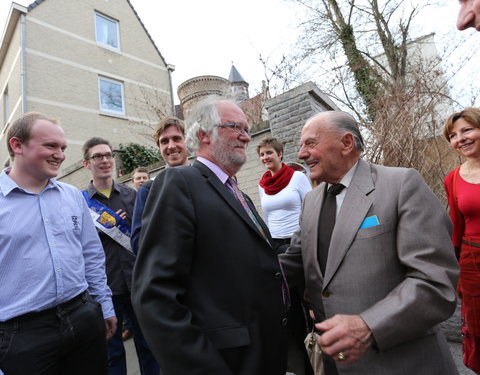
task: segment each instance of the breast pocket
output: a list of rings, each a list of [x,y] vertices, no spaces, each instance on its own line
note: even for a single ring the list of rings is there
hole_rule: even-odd
[[[55,235],[67,234],[76,236],[80,235],[82,230],[83,220],[82,216],[83,212],[75,207],[62,207],[58,213],[54,213],[52,220],[52,230]]]
[[[385,233],[390,232],[393,230],[393,224],[388,222],[374,226],[367,228],[359,229],[355,238],[357,240],[367,239],[381,235]]]

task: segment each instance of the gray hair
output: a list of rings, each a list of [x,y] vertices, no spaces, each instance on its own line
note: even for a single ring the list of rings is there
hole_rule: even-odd
[[[354,117],[347,113],[342,111],[327,111],[319,113],[328,115],[328,124],[336,128],[339,132],[343,133],[347,132],[352,134],[354,138],[355,144],[355,148],[360,152],[364,152],[364,141],[359,128],[357,122]]]
[[[185,142],[188,148],[193,152],[197,152],[200,147],[200,140],[198,137],[198,132],[202,131],[207,134],[211,134],[214,140],[218,137],[218,129],[215,125],[220,124],[220,117],[216,105],[220,102],[229,102],[236,105],[238,104],[229,98],[216,95],[210,95],[200,101],[193,106],[185,121],[187,130]]]

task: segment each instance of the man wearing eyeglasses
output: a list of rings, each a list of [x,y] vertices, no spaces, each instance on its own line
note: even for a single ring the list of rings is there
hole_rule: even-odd
[[[159,374],[159,367],[146,343],[135,316],[130,299],[131,281],[135,257],[130,246],[130,231],[132,213],[136,195],[136,190],[121,184],[117,184],[113,179],[113,174],[115,170],[115,160],[111,145],[107,140],[95,136],[86,141],[83,147],[84,158],[83,163],[84,167],[90,170],[92,177],[91,183],[83,193],[89,207],[105,251],[107,280],[109,286],[112,291],[112,298],[118,322],[122,322],[125,315],[129,318],[141,371],[142,374]],[[118,329],[114,335],[108,342],[108,349],[109,371],[110,375],[126,375],[126,360],[122,337],[122,330]]]
[[[190,149],[196,153],[197,159],[193,165],[166,169],[153,182],[143,216],[139,251],[133,277],[132,298],[141,326],[162,370],[167,374],[183,375],[192,374],[252,375],[257,374],[284,375],[286,366],[286,307],[288,300],[283,277],[268,229],[261,219],[248,196],[241,194],[234,177],[246,160],[246,149],[251,139],[246,116],[235,103],[218,97],[208,97],[193,107],[186,121],[188,131],[186,141]]]

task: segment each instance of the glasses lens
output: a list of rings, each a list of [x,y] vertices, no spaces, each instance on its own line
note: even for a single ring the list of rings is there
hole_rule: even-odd
[[[95,154],[97,155],[93,155],[91,158],[96,161],[100,161],[104,159],[102,158],[107,158],[105,159],[110,160],[114,157],[114,154]]]
[[[249,135],[249,129],[247,128],[242,128],[242,126],[236,123],[234,129],[236,133],[240,134],[244,134]]]

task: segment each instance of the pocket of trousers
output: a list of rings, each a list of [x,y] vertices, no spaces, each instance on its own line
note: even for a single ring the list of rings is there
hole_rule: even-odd
[[[1,327],[0,330],[0,365],[7,355],[11,345],[14,333],[12,328],[5,328]]]

